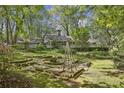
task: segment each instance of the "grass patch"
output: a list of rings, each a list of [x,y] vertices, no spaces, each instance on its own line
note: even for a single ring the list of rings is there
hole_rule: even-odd
[[[92,60],[91,62],[93,63],[92,68],[97,69],[113,69],[114,68],[114,64],[112,60]]]
[[[87,87],[91,88],[91,87],[95,88],[99,87],[103,88],[114,87],[124,87],[124,82],[123,84],[124,78],[124,73],[119,73],[117,69],[114,68],[114,64],[112,60],[110,59],[93,59],[86,56],[85,57],[85,53],[80,53],[80,52],[76,54],[73,54],[74,59],[85,60],[85,58],[87,62],[87,58],[91,63],[92,61],[92,66],[90,67],[88,71],[84,72],[77,80],[76,78],[76,82],[80,82],[81,83],[81,87]],[[22,73],[27,77],[32,79],[31,85],[33,86],[31,87],[35,87],[50,88],[48,87],[55,88],[75,87],[67,84],[69,82],[64,82],[64,80],[58,79],[56,79],[49,74],[47,74],[43,72],[37,71],[33,72],[27,71],[26,72],[22,70],[23,68],[22,66],[21,68],[15,67],[11,67],[15,72]],[[15,55],[13,60],[29,58],[37,56],[45,57],[46,56],[64,56],[63,51],[56,49],[52,50],[53,49],[49,50],[45,50],[32,52],[21,51],[15,53],[18,53]]]
[[[123,79],[124,73],[119,73],[117,69],[114,68],[114,62],[113,64],[112,60],[98,60],[96,59],[94,60],[95,59],[91,60],[92,64],[91,68],[86,72],[83,73],[83,75],[80,75],[82,76],[78,78],[77,81],[82,83],[82,87],[95,88],[115,88],[124,87]]]

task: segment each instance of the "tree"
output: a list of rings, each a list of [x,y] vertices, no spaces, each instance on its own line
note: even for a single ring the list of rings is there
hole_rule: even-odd
[[[120,42],[122,38],[123,37],[119,35],[123,34],[123,32],[122,28],[123,28],[122,24],[124,24],[122,21],[124,15],[123,6],[97,6],[95,7],[93,12],[94,12],[95,19],[93,20],[95,20],[94,23],[96,26],[95,26],[96,28],[101,30],[104,34],[105,35],[106,35],[108,39],[105,40],[109,40],[107,42],[108,47],[109,46],[111,47],[109,48],[116,47],[119,49],[119,40]]]
[[[53,15],[54,13],[53,17],[54,15],[56,20],[57,20],[58,24],[60,24],[66,32],[66,33],[69,37],[72,27],[75,28],[72,26],[77,26],[78,28],[78,23],[80,19],[81,19],[83,15],[81,14],[84,10],[84,6],[71,6],[65,5],[67,6],[54,6],[53,11]]]
[[[31,33],[28,35],[32,36],[30,35],[34,35],[35,32],[33,31],[37,30],[33,28],[37,28],[36,25],[33,25],[38,22],[38,21],[37,22],[33,20],[37,20],[38,20],[38,18],[41,18],[42,15],[41,13],[40,15],[40,12],[43,8],[43,6],[2,6],[0,7],[1,15],[1,24],[2,22],[1,27],[1,32],[3,35],[4,31],[3,32],[4,28],[6,31],[6,35],[4,37],[6,36],[6,42],[9,44],[13,44],[17,42],[17,40],[20,36],[20,34],[24,33],[24,35],[26,30],[26,33]],[[41,20],[43,19],[40,19],[40,21]]]

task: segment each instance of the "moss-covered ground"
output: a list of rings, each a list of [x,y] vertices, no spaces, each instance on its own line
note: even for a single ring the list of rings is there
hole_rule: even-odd
[[[15,74],[15,80],[16,79],[20,78],[20,77],[16,76],[19,75],[23,75],[22,76],[20,76],[25,78],[29,82],[30,79],[30,85],[29,87],[40,87],[44,88],[45,87],[47,88],[52,87],[56,88],[57,87],[86,87],[90,88],[95,87],[93,88],[102,87],[106,87],[104,88],[113,87],[124,87],[124,72],[119,70],[114,67],[114,64],[112,59],[104,59],[86,58],[86,55],[85,57],[81,54],[75,54],[74,56],[75,58],[84,59],[89,59],[91,61],[92,65],[89,69],[89,70],[84,72],[80,77],[75,80],[72,80],[80,84],[79,85],[73,84],[75,82],[67,81],[60,79],[55,78],[49,74],[41,71],[34,71],[36,72],[30,71],[25,71],[21,69],[24,67],[20,67],[12,66],[8,68],[11,70],[8,70],[15,73],[11,73],[13,78]],[[39,56],[61,56],[65,55],[61,52],[63,51],[55,50],[43,50],[45,51],[29,52],[24,52],[18,51],[14,58],[14,60],[18,60]],[[3,73],[5,77],[6,73],[7,74],[7,72],[4,74],[4,72],[0,72]],[[12,86],[10,84],[10,87],[14,87],[16,85]],[[17,86],[20,87],[24,87],[22,84],[21,86]],[[11,77],[11,75],[10,74],[10,79]],[[2,77],[0,77],[0,78],[4,78]],[[8,73],[10,73],[11,74],[9,71]],[[27,84],[29,85],[28,82]],[[16,75],[16,73],[18,74]],[[21,80],[20,81],[22,80],[22,77]],[[27,87],[29,86],[25,86]],[[2,85],[1,86],[2,88]]]

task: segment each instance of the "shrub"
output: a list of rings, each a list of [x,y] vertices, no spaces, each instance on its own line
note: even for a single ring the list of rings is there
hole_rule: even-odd
[[[83,56],[89,57],[87,58],[91,58],[104,59],[112,59],[112,56],[108,53],[110,52],[102,51],[91,51],[93,52],[88,52]]]
[[[14,48],[18,50],[20,50],[24,49],[24,45],[22,44],[15,44],[11,46],[13,47],[11,48]]]
[[[124,71],[124,54],[122,53],[117,53],[115,57],[114,56],[114,61],[115,67],[119,69],[123,69]]]
[[[64,54],[65,53],[65,49],[58,49],[58,51],[56,52]],[[76,54],[76,50],[72,49],[71,48],[71,53],[74,54]]]
[[[83,47],[79,48],[72,48],[78,51],[106,51],[106,52],[110,49],[107,47]]]
[[[44,45],[40,44],[36,46],[36,50],[41,51],[41,50],[45,50],[46,48]]]

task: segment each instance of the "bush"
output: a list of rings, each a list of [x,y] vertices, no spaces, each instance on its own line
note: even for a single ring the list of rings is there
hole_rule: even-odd
[[[36,50],[39,51],[47,49],[46,48],[44,45],[40,44],[36,46]]]
[[[102,51],[91,51],[93,52],[88,52],[83,56],[89,57],[87,58],[91,58],[104,59],[112,59],[112,57],[109,53],[105,51],[106,52]]]
[[[114,63],[116,68],[124,70],[124,53],[120,52],[116,53],[116,56],[114,58]]]
[[[65,50],[63,49],[58,49],[57,52],[60,53],[64,54],[65,52]]]
[[[11,46],[13,47],[11,48],[14,48],[18,50],[23,50],[24,49],[24,45],[22,44],[16,44]]]
[[[120,52],[116,53],[116,56],[114,58],[114,63],[116,68],[124,70],[124,53]]]
[[[28,48],[27,51],[30,52],[35,52],[33,53],[44,50],[47,48],[43,45],[40,44],[35,47],[33,48]]]
[[[96,55],[95,58],[100,59],[112,59],[112,57],[110,56],[104,56]]]
[[[65,50],[63,49],[58,49],[58,51],[56,52],[64,54],[65,52]],[[76,54],[76,50],[72,49],[71,48],[71,53],[74,54]]]
[[[72,48],[75,49],[77,51],[107,51],[105,52],[109,51],[109,48],[107,47],[83,47],[81,48]]]

